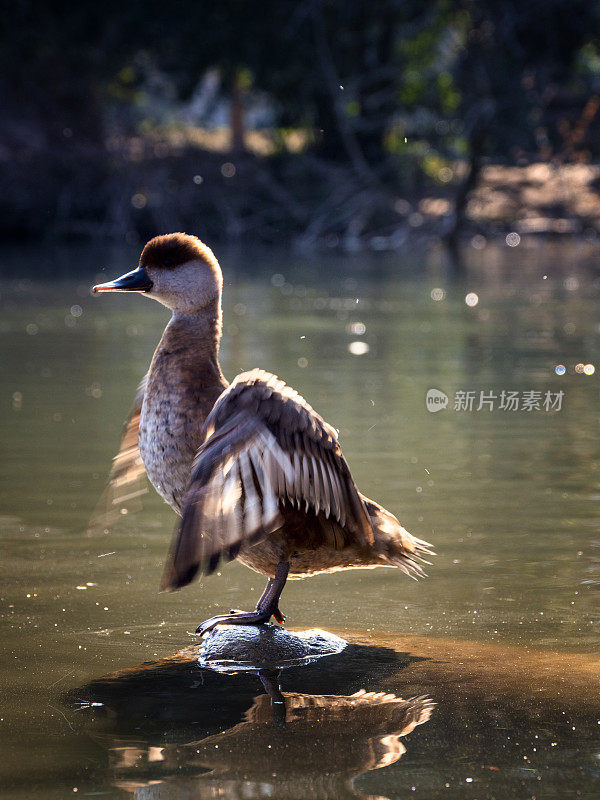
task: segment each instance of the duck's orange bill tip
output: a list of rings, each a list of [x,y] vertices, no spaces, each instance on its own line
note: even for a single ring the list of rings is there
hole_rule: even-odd
[[[92,293],[95,294],[100,292],[111,291],[117,291],[117,287],[116,287],[111,283],[106,283],[104,284],[94,285],[92,288]]]

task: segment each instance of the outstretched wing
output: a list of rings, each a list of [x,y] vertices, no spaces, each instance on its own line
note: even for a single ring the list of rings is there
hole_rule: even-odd
[[[206,421],[206,438],[195,459],[190,483],[184,499],[182,520],[173,543],[161,585],[161,589],[176,589],[190,582],[198,572],[212,573],[221,558],[234,559],[242,547],[281,527],[286,506],[316,515],[329,529],[332,545],[340,549],[350,541],[359,546],[373,544],[373,531],[369,517],[343,456],[334,430],[293,390],[275,376],[259,369],[238,376],[219,398]]]
[[[147,481],[145,475],[145,469],[139,453],[138,440],[139,425],[147,378],[147,374],[142,380],[138,388],[133,405],[128,418],[123,428],[119,450],[114,458],[107,485],[95,509],[91,519],[90,528],[113,523],[118,517],[122,508],[126,506],[131,509],[132,503],[139,502],[139,497],[148,492]]]

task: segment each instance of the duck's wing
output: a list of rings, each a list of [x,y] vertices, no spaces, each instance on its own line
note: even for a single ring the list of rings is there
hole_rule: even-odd
[[[124,425],[118,453],[114,458],[107,485],[92,516],[90,527],[106,526],[114,522],[118,517],[122,508],[127,507],[130,511],[140,497],[148,492],[145,470],[139,451],[138,441],[139,425],[147,378],[145,374],[138,388],[132,408]]]
[[[336,530],[331,545],[340,549],[349,542],[366,547],[373,543],[373,529],[362,498],[355,485],[337,439],[336,431],[317,414],[300,395],[275,376],[259,369],[238,376],[219,398],[206,421],[206,437],[195,459],[189,486],[184,498],[182,520],[173,542],[161,585],[161,589],[176,589],[190,582],[199,570],[210,575],[221,558],[234,559],[241,547],[282,526],[282,509],[287,505],[333,522],[328,528]]]

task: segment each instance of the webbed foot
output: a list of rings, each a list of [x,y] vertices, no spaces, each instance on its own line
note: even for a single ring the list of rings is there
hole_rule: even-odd
[[[271,617],[276,615],[270,609],[262,610],[256,610],[252,612],[246,612],[232,609],[232,613],[228,614],[215,616],[205,621],[196,629],[196,633],[202,635],[212,630],[218,625],[257,625],[267,623]],[[280,612],[278,616],[282,616]]]
[[[267,586],[257,604],[255,611],[248,612],[232,609],[229,614],[215,616],[205,621],[196,629],[196,633],[202,635],[212,630],[218,625],[259,625],[268,622],[272,616],[282,625],[286,619],[278,607],[279,599],[287,578],[289,567],[289,562],[280,562],[276,568],[274,577],[269,579]]]

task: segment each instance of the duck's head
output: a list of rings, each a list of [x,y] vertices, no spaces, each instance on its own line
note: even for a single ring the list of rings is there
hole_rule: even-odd
[[[194,236],[182,233],[173,233],[152,238],[144,248],[137,268],[112,281],[94,286],[93,293],[112,291],[130,291],[141,292],[163,304],[175,312],[187,314],[194,314],[220,301],[222,286],[222,273],[218,262],[211,249]]]

